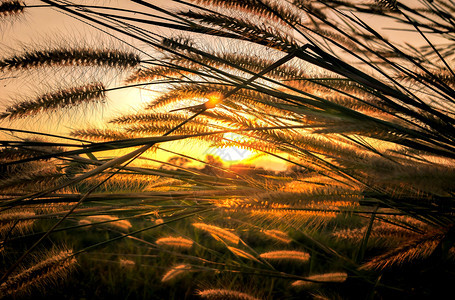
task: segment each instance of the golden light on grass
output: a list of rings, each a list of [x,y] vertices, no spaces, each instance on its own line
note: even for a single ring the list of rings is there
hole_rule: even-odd
[[[287,244],[292,242],[292,240],[288,235],[287,233],[279,230],[262,230],[261,232],[265,234],[267,236],[278,241],[282,242]]]
[[[27,293],[34,287],[43,287],[50,282],[53,282],[65,277],[75,266],[77,262],[73,254],[72,250],[65,250],[57,252],[53,250],[48,253],[46,258],[27,268],[10,277],[0,285],[0,297],[9,296],[13,296]]]
[[[81,225],[87,225],[91,223],[95,225],[98,225],[95,223],[101,223],[100,226],[103,226],[112,229],[119,230],[125,232],[126,232],[132,227],[131,223],[127,220],[119,220],[119,218],[115,216],[105,215],[93,215],[80,220],[79,223]]]
[[[193,241],[182,237],[162,237],[164,238],[159,238],[156,242],[157,245],[162,246],[173,248],[177,248],[188,249],[192,247],[193,243]]]
[[[218,300],[226,300],[230,299],[235,300],[233,299],[242,300],[257,300],[259,299],[248,294],[237,291],[225,289],[205,289],[207,290],[202,290],[197,292],[197,295],[204,299]]]
[[[238,244],[240,240],[240,238],[226,229],[216,226],[203,223],[193,223],[192,225],[197,228],[207,232],[213,237],[217,240],[224,242],[228,242],[234,244]]]
[[[268,260],[285,261],[295,261],[306,262],[309,260],[310,256],[308,253],[300,251],[290,250],[280,250],[276,251],[273,251],[267,252],[260,254],[260,257]]]
[[[257,208],[251,209],[250,213],[255,216],[260,216],[270,218],[283,218],[287,217],[291,218],[316,218],[331,219],[337,216],[336,212],[329,211],[325,211],[301,210],[289,208],[270,208],[262,209],[258,207]]]
[[[252,260],[258,262],[260,261],[257,259],[252,255],[240,249],[233,247],[228,246],[227,248],[234,254],[240,257],[247,258],[245,259]]]
[[[161,281],[164,282],[168,282],[174,279],[178,276],[185,273],[191,269],[190,265],[182,264],[174,267],[164,274]]]
[[[314,284],[327,283],[341,283],[345,282],[348,276],[347,273],[343,272],[332,272],[334,273],[329,273],[319,274],[313,275],[306,278],[308,280],[300,280],[294,281],[291,285],[294,287],[299,287],[297,288],[306,287],[310,287],[316,285]]]
[[[119,261],[120,267],[124,268],[125,269],[129,269],[134,268],[135,264],[135,262],[133,260],[120,258]]]
[[[9,234],[23,233],[30,230],[35,221],[34,219],[28,219],[35,216],[35,212],[31,211],[16,211],[10,212],[6,212],[0,213],[0,235]]]

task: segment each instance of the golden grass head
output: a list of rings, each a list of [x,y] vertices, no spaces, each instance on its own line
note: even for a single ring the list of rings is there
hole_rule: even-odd
[[[24,12],[25,6],[25,5],[22,1],[12,0],[14,1],[5,0],[7,1],[2,1],[0,4],[0,18],[3,18],[11,16],[16,16]]]
[[[421,261],[426,259],[432,255],[445,236],[447,232],[436,230],[410,240],[396,248],[389,251],[381,255],[375,257],[361,266],[360,269],[367,270],[379,270],[390,269],[394,267],[398,267],[418,261]],[[455,257],[455,248],[452,247],[449,251],[449,256]]]
[[[192,225],[197,228],[207,232],[210,233],[211,236],[216,239],[224,242],[228,242],[233,244],[237,244],[240,242],[240,238],[238,236],[226,229],[216,226],[203,223],[193,223]]]
[[[245,258],[249,260],[252,260],[258,262],[260,261],[255,257],[249,253],[243,250],[239,249],[235,247],[227,246],[228,250],[229,250],[234,254],[237,256]]]
[[[29,231],[35,222],[35,219],[29,219],[35,216],[35,211],[7,211],[0,213],[0,237],[7,233],[14,234],[20,234]]]
[[[162,246],[174,248],[187,249],[191,248],[193,244],[192,240],[181,237],[165,237],[157,239],[156,242],[157,245]]]
[[[135,268],[133,267],[137,264],[132,260],[120,258],[119,262],[120,266],[121,267],[125,269],[130,269]]]
[[[273,251],[267,252],[260,254],[260,257],[264,259],[270,260],[281,261],[292,261],[307,262],[310,258],[310,254],[309,254],[305,252],[293,250],[279,250],[277,251]]]
[[[292,240],[288,235],[287,233],[279,230],[263,230],[261,232],[263,233],[267,236],[271,238],[280,242],[288,244],[292,242]]]
[[[25,294],[30,292],[31,288],[42,286],[46,284],[60,279],[68,274],[71,269],[75,267],[77,261],[73,254],[72,250],[64,250],[60,251],[51,251],[47,254],[47,258],[43,259],[34,265],[8,277],[0,286],[0,297],[10,295],[14,296],[20,294]]]
[[[92,215],[94,216],[89,216],[79,221],[79,225],[83,225],[91,223],[94,223],[105,222],[98,225],[102,226],[106,226],[105,227],[117,230],[124,232],[126,232],[132,227],[131,223],[127,220],[118,220],[118,217],[114,216],[106,215]]]
[[[191,267],[189,265],[185,264],[181,264],[181,265],[174,266],[174,267],[164,274],[161,281],[164,282],[168,282],[174,279],[182,274],[186,273],[191,270]]]
[[[325,283],[340,283],[345,282],[348,277],[347,273],[343,272],[334,272],[332,273],[328,273],[313,275],[306,278],[308,280],[300,280],[294,281],[291,285],[294,287],[302,288],[305,287],[312,287],[316,284]]]
[[[259,299],[255,297],[245,293],[233,290],[225,289],[207,289],[205,290],[201,290],[197,292],[197,295],[201,297],[202,298],[212,300],[259,300]]]

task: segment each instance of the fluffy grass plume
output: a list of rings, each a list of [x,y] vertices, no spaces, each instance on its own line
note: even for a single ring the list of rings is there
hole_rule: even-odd
[[[55,48],[57,49],[30,50],[20,54],[15,54],[7,58],[0,59],[0,71],[28,70],[32,68],[43,67],[80,66],[93,66],[106,67],[129,68],[137,66],[140,61],[139,56],[133,53],[112,49],[105,49],[99,50],[87,48],[75,48],[71,49],[65,48]]]
[[[22,1],[18,1],[14,0],[12,1],[4,0],[0,2],[0,19],[2,18],[18,15],[24,12],[25,5]]]
[[[185,71],[176,69],[172,67],[162,66],[155,66],[147,69],[140,69],[136,71],[125,80],[126,83],[131,83],[148,82],[159,79],[163,79],[173,77],[180,77],[191,73]]]
[[[260,257],[264,259],[270,260],[283,261],[297,261],[306,262],[310,259],[310,255],[308,253],[300,251],[290,250],[280,250],[278,251],[273,251],[267,252],[260,254]]]
[[[89,216],[79,221],[79,224],[82,225],[92,224],[97,225],[96,223],[101,223],[100,226],[105,226],[105,227],[126,232],[132,227],[131,223],[127,220],[118,220],[118,217],[114,216],[106,215],[92,215],[94,216]]]
[[[435,232],[431,232],[417,238],[409,241],[394,249],[375,257],[361,266],[361,269],[374,270],[380,270],[389,269],[395,267],[399,267],[408,264],[427,259],[431,255],[432,255],[445,236],[445,232],[437,231]],[[455,255],[455,248],[451,247],[448,254],[453,258]]]
[[[7,108],[5,113],[0,114],[0,119],[5,118],[14,119],[34,115],[40,112],[45,112],[64,109],[86,103],[104,101],[105,97],[105,86],[101,83],[92,83],[86,85],[64,89],[51,93],[47,93],[34,99],[19,102]]]
[[[35,212],[31,211],[6,211],[0,213],[0,236],[4,236],[4,235],[9,233],[14,234],[19,233],[23,233],[27,231],[31,228],[35,221],[35,220],[28,218],[35,216]]]
[[[233,290],[225,289],[209,289],[205,290],[201,290],[197,292],[197,295],[204,299],[215,300],[259,300],[259,298],[254,297],[248,294]]]
[[[273,239],[287,244],[292,242],[292,241],[291,237],[290,239],[287,233],[279,230],[262,230],[261,232],[265,234],[267,236]]]
[[[130,269],[132,268],[137,264],[132,260],[120,258],[119,261],[120,267],[124,268],[125,269]]]
[[[165,237],[157,239],[156,242],[157,245],[162,246],[174,248],[179,248],[188,249],[192,247],[193,243],[193,241],[182,237]]]
[[[188,265],[186,264],[182,264],[172,268],[167,272],[164,274],[161,280],[163,282],[168,282],[174,279],[178,276],[185,273],[191,269],[192,268]]]
[[[254,256],[243,250],[239,249],[235,247],[232,247],[228,246],[227,248],[234,254],[237,256],[245,258],[249,260],[252,260],[258,262],[260,261],[254,257]]]
[[[345,282],[348,276],[347,273],[343,272],[335,272],[333,273],[328,273],[313,275],[306,278],[308,280],[300,280],[294,281],[291,285],[294,287],[308,287],[312,286],[316,283],[340,283]]]
[[[59,252],[51,251],[47,258],[28,268],[23,270],[18,273],[7,278],[0,286],[0,297],[9,296],[14,296],[21,293],[28,293],[32,287],[43,286],[48,283],[58,280],[67,275],[71,268],[75,266],[77,260],[71,255],[73,254],[72,250],[64,250]]]
[[[226,229],[221,228],[213,225],[209,225],[204,223],[193,223],[192,225],[197,228],[207,232],[211,234],[215,239],[222,241],[226,241],[233,244],[238,244],[240,240],[240,238]]]

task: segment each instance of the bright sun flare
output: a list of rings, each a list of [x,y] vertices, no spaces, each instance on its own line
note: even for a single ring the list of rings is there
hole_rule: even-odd
[[[240,147],[234,146],[228,146],[230,147],[216,148],[213,154],[217,156],[224,161],[229,162],[235,162],[244,160],[249,158],[255,154],[255,153],[247,149],[244,149]],[[222,136],[227,140],[238,141],[245,140],[245,137],[238,134],[232,133],[227,133]]]

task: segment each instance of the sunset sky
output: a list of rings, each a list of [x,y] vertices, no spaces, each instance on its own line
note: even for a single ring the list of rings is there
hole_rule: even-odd
[[[26,10],[25,17],[18,18],[9,24],[3,25],[2,32],[2,40],[3,48],[9,48],[15,50],[31,45],[37,47],[52,44],[74,46],[84,46],[97,45],[100,41],[107,45],[113,45],[120,48],[125,47],[113,38],[109,38],[99,31],[56,10],[45,7],[31,7]],[[160,87],[154,86],[151,91],[146,91],[135,88],[124,89],[108,92],[108,103],[73,109],[63,113],[47,114],[10,122],[3,121],[3,125],[7,124],[14,128],[33,130],[39,129],[47,132],[64,135],[74,129],[92,127],[103,127],[108,120],[115,116],[137,112],[160,92]],[[57,72],[58,76],[53,76],[52,72],[45,75],[30,72],[26,74],[13,74],[19,78],[1,80],[0,91],[0,108],[5,109],[13,99],[19,99],[24,96],[24,92],[29,95],[34,95],[45,92],[55,83],[61,84],[79,81],[69,72]],[[204,146],[186,142],[176,142],[172,147],[175,151],[193,155],[201,158],[207,154],[218,155],[228,163],[237,163],[255,154],[245,150],[233,148],[229,149],[208,149]],[[254,162],[259,166],[275,169],[281,169],[286,168],[286,164],[281,160],[269,157],[262,157]],[[125,76],[120,72],[110,72],[105,77],[105,84],[113,86],[122,82]],[[404,41],[417,36],[407,35],[398,35],[393,30],[386,35],[394,39]],[[173,7],[176,5],[170,1],[160,0],[152,3],[165,7]],[[381,22],[381,18],[369,16],[364,20],[375,25]],[[152,30],[165,35],[172,32],[164,28],[153,27]],[[128,42],[134,43],[137,47],[150,52],[147,46],[141,45],[136,42],[124,39]],[[133,3],[129,3],[123,7],[140,10],[141,7]],[[167,159],[168,155],[158,152],[158,159]],[[115,33],[116,37],[124,38]],[[28,5],[33,5],[31,0]],[[41,4],[37,0],[35,4]]]
[[[125,46],[88,25],[74,19],[58,10],[45,7],[28,7],[25,15],[14,20],[9,24],[3,25],[2,32],[2,48],[11,49],[11,53],[16,50],[31,47],[45,47],[50,44],[54,44],[72,47],[96,45],[100,43],[126,48]],[[39,130],[55,134],[67,135],[71,130],[90,127],[103,127],[105,123],[113,117],[125,114],[137,112],[155,96],[159,94],[159,90],[146,91],[135,88],[122,89],[108,92],[108,103],[73,109],[67,111],[30,117],[12,121],[2,121],[1,125],[28,130]],[[4,110],[18,99],[23,99],[25,93],[31,96],[48,92],[53,83],[61,84],[79,80],[69,72],[58,72],[56,77],[51,71],[45,75],[34,72],[28,72],[24,74],[14,74],[14,78],[2,78],[0,88],[0,108]],[[212,155],[220,157],[226,164],[247,163],[254,163],[258,166],[269,169],[282,170],[287,167],[284,161],[276,158],[263,156],[252,161],[248,159],[259,155],[248,150],[232,147],[223,149],[209,148],[205,145],[199,145],[195,142],[184,141],[164,144],[160,146],[182,153],[203,159],[205,155]],[[119,72],[110,72],[105,79],[106,84],[115,86],[124,79],[125,75]],[[165,7],[174,7],[175,5],[169,1],[160,0],[152,3]],[[159,151],[153,155],[156,159],[167,160],[170,155]],[[169,30],[154,27],[155,31],[164,35],[169,34]],[[130,9],[138,9],[138,5],[129,3],[123,6]],[[39,1],[28,1],[27,6],[42,5]],[[135,45],[148,51],[143,45]],[[126,39],[127,42],[138,43]]]

